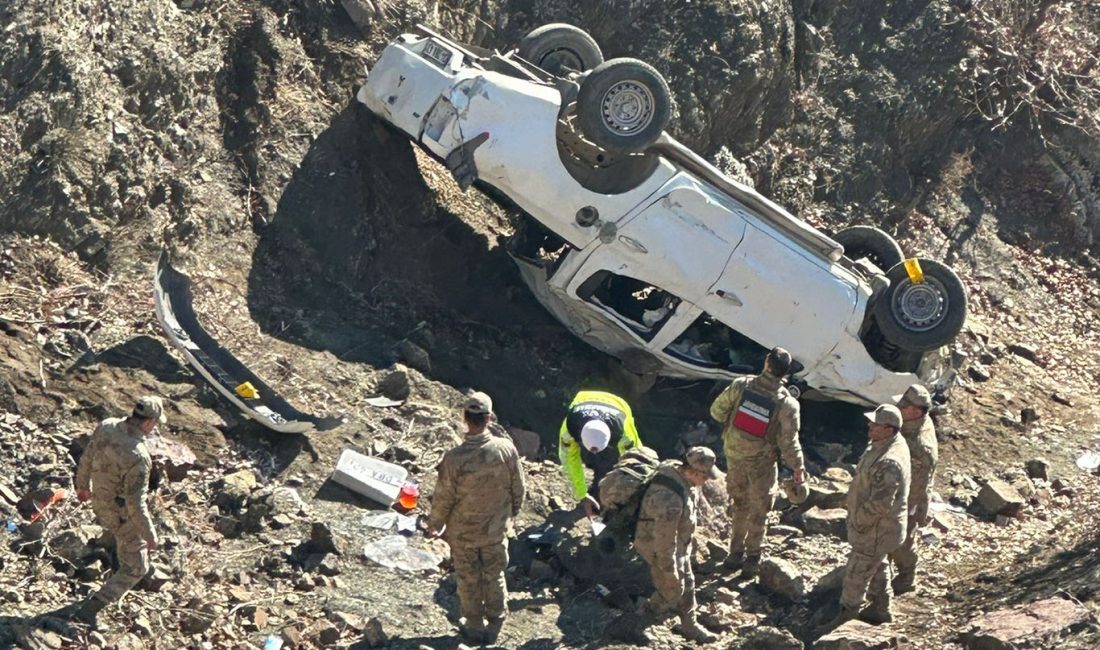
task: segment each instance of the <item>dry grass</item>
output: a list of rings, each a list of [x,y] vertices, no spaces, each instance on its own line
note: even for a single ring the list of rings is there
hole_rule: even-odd
[[[999,129],[1021,117],[1030,118],[1041,128],[1047,119],[1077,128],[1092,137],[1100,137],[1100,3],[1095,0],[1080,2],[1069,0],[984,0],[973,5],[966,15],[975,40],[972,100],[975,111]]]

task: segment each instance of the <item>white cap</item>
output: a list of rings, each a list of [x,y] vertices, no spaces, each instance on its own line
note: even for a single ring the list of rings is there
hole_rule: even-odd
[[[587,421],[583,426],[581,433],[581,442],[583,447],[587,450],[593,453],[598,453],[603,451],[609,444],[611,437],[610,429],[606,423],[597,419]]]

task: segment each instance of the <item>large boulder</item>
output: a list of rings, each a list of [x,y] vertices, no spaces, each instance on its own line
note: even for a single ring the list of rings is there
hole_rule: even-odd
[[[992,479],[983,486],[977,496],[972,506],[977,513],[987,518],[992,519],[998,515],[1013,516],[1019,512],[1025,505],[1026,501],[1016,488],[1004,481],[997,479]]]
[[[522,457],[531,460],[538,460],[541,454],[541,440],[538,434],[532,431],[513,427],[508,427],[507,432],[515,445],[518,452]]]
[[[967,650],[1014,650],[1018,648],[1055,647],[1057,639],[1086,625],[1093,619],[1091,612],[1080,604],[1062,598],[1050,598],[1012,609],[1003,609],[988,613],[973,619],[960,638]]]

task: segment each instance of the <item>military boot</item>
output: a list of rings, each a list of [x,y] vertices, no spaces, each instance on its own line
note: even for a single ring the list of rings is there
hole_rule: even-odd
[[[894,594],[899,595],[911,592],[915,590],[915,571],[904,571],[897,574],[890,583]]]
[[[100,611],[106,607],[107,603],[99,598],[93,596],[85,600],[75,612],[72,617],[72,620],[85,624],[94,629],[97,625],[97,617]]]
[[[813,638],[816,639],[827,634],[846,622],[856,618],[859,613],[858,608],[841,605],[837,615],[831,620],[815,628],[813,632]]]
[[[648,646],[653,643],[653,639],[648,631],[651,619],[643,613],[635,612],[628,612],[620,615],[607,626],[604,633],[608,640],[630,644],[636,646]]]
[[[874,625],[878,625],[891,622],[893,620],[890,608],[890,600],[883,598],[872,599],[868,605],[859,612],[859,620]]]
[[[472,643],[479,644],[488,642],[488,633],[483,619],[479,618],[473,620],[467,619],[460,627],[460,632],[464,638]]]
[[[688,640],[700,644],[706,644],[715,642],[718,637],[700,625],[694,617],[686,617],[677,625],[673,627],[673,631]]]
[[[486,643],[495,643],[499,637],[503,627],[507,615],[502,615],[489,618],[485,633]]]
[[[742,570],[742,576],[747,579],[751,579],[756,577],[759,571],[759,567],[761,559],[761,555],[758,553],[753,554],[746,554]]]
[[[722,564],[723,570],[730,572],[740,569],[744,562],[745,556],[744,551],[731,551]]]

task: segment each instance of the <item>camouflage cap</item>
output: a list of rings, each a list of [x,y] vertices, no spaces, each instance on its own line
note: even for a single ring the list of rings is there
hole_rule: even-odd
[[[685,456],[685,463],[690,467],[707,475],[709,478],[714,479],[721,477],[720,471],[715,467],[716,457],[715,453],[709,448],[700,446],[689,448]]]
[[[137,417],[157,420],[159,423],[164,424],[167,420],[164,410],[164,404],[162,398],[155,396],[144,396],[138,399],[133,410],[133,415]]]
[[[902,417],[898,408],[889,404],[882,404],[873,411],[864,414],[867,419],[872,423],[887,425],[899,430],[902,425]]]
[[[913,384],[902,394],[893,396],[893,399],[899,407],[909,405],[927,408],[931,407],[932,402],[930,393],[926,387],[920,384]]]
[[[471,414],[491,414],[493,411],[493,404],[491,399],[485,392],[475,391],[469,395],[465,403],[464,412]]]

